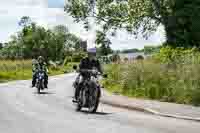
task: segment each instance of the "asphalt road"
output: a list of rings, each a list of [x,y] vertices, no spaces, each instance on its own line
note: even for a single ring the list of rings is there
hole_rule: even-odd
[[[45,90],[45,94],[38,95],[35,88],[30,88],[31,81],[22,81],[12,82],[4,84],[0,84],[0,133],[130,133],[196,133],[200,133],[200,123],[198,122],[174,119],[172,118],[167,118],[156,116],[134,111],[130,111],[123,109],[111,107],[106,105],[100,104],[97,114],[88,114],[87,111],[77,112],[76,113],[75,108],[71,101],[72,100],[73,90],[71,86],[74,79],[74,74],[67,74],[69,75],[64,75],[50,78],[49,85],[49,90]]]

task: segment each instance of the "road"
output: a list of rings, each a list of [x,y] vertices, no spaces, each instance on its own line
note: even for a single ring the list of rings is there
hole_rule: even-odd
[[[147,114],[140,112],[134,111],[130,111],[101,104],[99,105],[98,113],[94,114],[89,114],[85,111],[80,112],[76,112],[74,106],[71,101],[72,100],[73,90],[71,86],[74,79],[74,74],[68,74],[50,78],[49,85],[49,90],[45,91],[45,94],[38,95],[35,88],[30,88],[31,81],[21,81],[6,83],[0,85],[0,133],[68,133],[135,133],[199,133],[200,127],[200,123],[198,122],[174,119],[172,118],[166,118]]]

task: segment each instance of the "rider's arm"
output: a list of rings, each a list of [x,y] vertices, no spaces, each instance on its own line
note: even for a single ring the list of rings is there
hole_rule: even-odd
[[[84,67],[85,58],[84,60],[83,58],[80,62],[79,67],[79,69],[83,69]]]
[[[46,63],[45,62],[44,67],[46,72],[48,73],[49,71]]]
[[[47,66],[46,68],[46,72],[49,73],[49,70]]]
[[[38,64],[33,64],[33,72],[37,72],[38,68]]]

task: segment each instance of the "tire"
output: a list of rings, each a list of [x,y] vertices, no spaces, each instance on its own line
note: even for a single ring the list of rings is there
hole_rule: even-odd
[[[92,113],[96,113],[97,109],[98,109],[100,96],[100,92],[99,88],[96,88],[96,92],[95,90],[96,94],[95,98],[96,96],[95,101],[95,102],[93,106],[91,107],[89,107],[89,112]],[[93,100],[95,99],[91,99],[89,100]]]
[[[38,94],[40,94],[41,93],[40,88],[40,86],[38,86],[37,89]]]
[[[38,95],[39,94],[41,94],[41,90],[42,86],[40,81],[37,86]]]
[[[99,99],[97,99],[96,103],[93,109],[89,111],[91,112],[89,113],[96,113],[97,110],[99,105]]]

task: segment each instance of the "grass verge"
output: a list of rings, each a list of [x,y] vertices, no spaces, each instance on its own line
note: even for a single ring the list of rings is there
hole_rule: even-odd
[[[152,99],[167,102],[173,102],[183,104],[187,104],[200,105],[200,64],[176,64],[176,67],[172,66],[167,66],[169,65],[159,63],[152,60],[146,60],[144,61],[134,62],[130,63],[114,64],[105,65],[105,70],[108,74],[108,78],[102,81],[102,82],[106,89],[110,92],[117,92],[121,94],[126,96],[147,99]]]
[[[15,80],[24,80],[31,79],[32,77],[32,61],[30,60],[23,60],[25,61],[20,60],[14,61],[9,60],[5,60],[0,62],[0,83]],[[57,75],[71,72],[72,70],[72,66],[78,63],[73,63],[73,62],[71,63],[67,63],[67,64],[63,66],[59,66],[55,67],[51,66],[49,68],[49,76]]]

